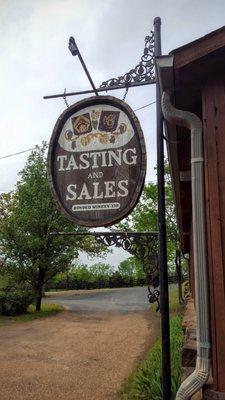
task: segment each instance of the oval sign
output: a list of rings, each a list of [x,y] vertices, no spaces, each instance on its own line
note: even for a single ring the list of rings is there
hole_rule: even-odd
[[[61,211],[70,220],[77,224],[90,227],[105,226],[113,224],[125,217],[130,213],[138,201],[143,187],[146,170],[146,149],[143,134],[138,120],[133,111],[125,102],[111,96],[97,96],[88,98],[74,104],[64,111],[57,121],[50,141],[48,157],[48,175],[53,196]]]

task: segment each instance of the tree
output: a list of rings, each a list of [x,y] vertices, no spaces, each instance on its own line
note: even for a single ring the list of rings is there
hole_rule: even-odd
[[[99,290],[102,286],[103,285],[104,287],[107,280],[107,284],[108,283],[110,275],[112,274],[112,267],[110,264],[102,263],[96,263],[89,268],[89,270],[92,276],[98,283],[98,286]]]
[[[130,279],[134,277],[134,273],[136,268],[134,259],[133,257],[129,257],[121,262],[120,263],[118,267],[118,271],[123,278],[128,278]]]
[[[142,263],[133,256],[130,257],[124,260],[120,263],[118,267],[118,271],[123,278],[127,278],[130,279],[135,278],[139,280],[145,280],[145,275],[143,269]]]
[[[92,277],[87,265],[83,264],[79,264],[81,265],[75,265],[71,268],[70,273],[72,278],[77,282],[78,286],[79,289],[88,287]]]
[[[86,228],[78,227],[67,220],[57,209],[53,201],[50,193],[46,170],[46,159],[45,155],[47,146],[45,142],[41,147],[36,146],[35,150],[31,153],[24,168],[20,173],[20,180],[17,184],[14,194],[6,197],[2,196],[0,204],[4,210],[0,220],[1,246],[1,252],[5,254],[6,264],[5,268],[13,275],[14,279],[29,284],[37,294],[36,310],[40,310],[44,285],[50,280],[59,272],[65,271],[69,266],[74,258],[78,257],[78,251],[81,250],[92,254],[96,254],[103,250],[103,247],[97,244],[94,239],[89,237],[59,236],[52,236],[51,232],[58,231],[87,232]]]

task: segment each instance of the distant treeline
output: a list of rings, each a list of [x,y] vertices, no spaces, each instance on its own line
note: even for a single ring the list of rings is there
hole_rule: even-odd
[[[46,285],[45,290],[70,290],[93,289],[112,288],[129,287],[138,286],[142,286],[146,285],[146,280],[144,277],[140,278],[133,276],[123,276],[117,271],[111,273],[103,276],[97,276],[87,269],[85,274],[80,274],[80,267],[78,271],[74,271],[57,275],[53,280]]]
[[[146,279],[144,273],[138,274],[136,269],[130,270],[125,270],[121,271],[121,268],[115,271],[112,266],[103,263],[99,263],[89,267],[86,265],[81,265],[74,268],[67,272],[61,273],[55,276],[45,287],[45,291],[52,290],[75,290],[88,289],[117,288],[124,287],[143,286],[147,284]],[[177,275],[171,275],[169,278],[169,283],[177,283]]]

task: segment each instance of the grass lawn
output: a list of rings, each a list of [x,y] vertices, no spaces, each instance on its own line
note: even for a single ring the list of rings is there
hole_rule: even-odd
[[[55,304],[42,304],[41,309],[41,311],[37,312],[35,311],[35,307],[34,305],[30,305],[26,314],[24,314],[16,316],[0,316],[0,326],[10,322],[22,322],[31,321],[37,319],[54,315],[62,311],[63,311],[63,307],[59,305]]]
[[[161,375],[161,341],[159,338],[150,349],[148,353],[145,361],[140,364],[125,382],[117,398],[125,400],[162,400]],[[181,325],[182,321],[183,308],[178,301],[178,292],[176,288],[170,289],[170,336],[171,348],[172,394],[172,399],[175,399],[175,395],[180,385],[181,373],[181,349],[183,341],[183,334]],[[152,313],[156,313],[153,307],[152,308]]]

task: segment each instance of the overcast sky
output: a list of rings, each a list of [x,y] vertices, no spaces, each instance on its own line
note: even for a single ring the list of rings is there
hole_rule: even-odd
[[[104,80],[121,75],[133,68],[140,60],[144,46],[144,37],[150,33],[154,17],[160,16],[162,20],[162,50],[164,55],[173,49],[200,37],[225,24],[225,0],[75,0],[0,0],[0,47],[1,51],[0,80],[1,105],[0,110],[0,157],[28,149],[44,140],[49,141],[54,124],[66,106],[62,99],[50,100],[43,100],[44,95],[60,93],[64,91],[75,91],[89,89],[89,83],[86,78],[77,58],[72,56],[67,47],[69,37],[74,36],[97,88]],[[156,179],[153,169],[156,162],[155,129],[155,105],[137,112],[145,136],[148,155],[147,181]],[[20,155],[0,160],[0,191],[11,191],[18,178],[17,174],[25,164],[28,152]],[[155,100],[155,86],[151,85],[143,88],[130,89],[126,98],[129,105],[135,109]],[[121,90],[108,93],[122,98],[125,93]],[[72,104],[84,97],[69,97],[68,102]]]

